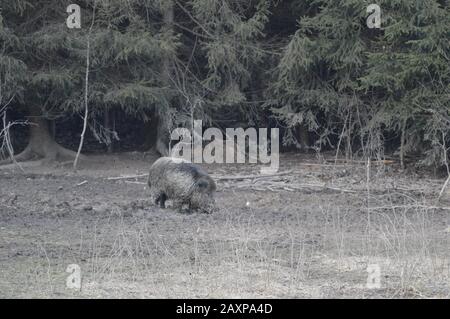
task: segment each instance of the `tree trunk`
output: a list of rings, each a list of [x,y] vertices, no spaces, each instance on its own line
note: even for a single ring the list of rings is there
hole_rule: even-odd
[[[56,137],[56,120],[51,120],[50,123],[50,131],[52,139],[55,139]]]
[[[30,138],[29,143],[27,149],[28,149],[37,156],[52,159],[56,159],[57,154],[58,150],[58,144],[55,142],[50,133],[48,121],[41,116],[36,114],[30,114],[30,120],[31,124],[30,129]]]
[[[157,127],[156,132],[156,143],[155,148],[157,152],[163,156],[169,155],[169,149],[170,137],[168,129],[168,121],[163,112],[156,111],[157,116],[156,123]],[[174,4],[172,0],[169,0],[162,2],[163,18],[163,32],[167,32],[169,33],[173,32],[174,10]],[[169,87],[171,83],[170,80],[170,56],[166,55],[163,60],[161,74],[162,78],[162,82],[165,87]]]
[[[156,147],[156,151],[162,156],[168,156],[169,154],[170,135],[167,129],[167,124],[165,123],[163,118],[159,117],[157,120],[157,130]]]
[[[298,146],[301,150],[306,151],[308,150],[311,144],[310,145],[310,141],[309,132],[307,126],[304,124],[300,124],[296,129],[297,137],[298,142],[299,140],[299,144]]]
[[[143,129],[144,142],[143,143],[143,150],[147,151],[156,145],[157,128],[157,124],[156,117],[152,114],[151,118],[148,120],[144,122]]]
[[[114,145],[114,138],[110,132],[111,131],[115,131],[114,124],[114,120],[113,116],[114,110],[106,109],[104,111],[104,126],[106,130],[107,134],[107,140],[109,140],[109,144],[107,144],[107,151],[108,155],[113,153]],[[112,121],[112,126],[111,124]]]
[[[405,169],[404,160],[404,154],[405,154],[404,150],[405,140],[406,122],[406,118],[404,118],[402,123],[401,132],[401,136],[400,155],[400,161],[401,169],[403,170]]]
[[[16,161],[24,161],[39,158],[44,159],[45,162],[51,162],[61,158],[61,160],[68,159],[72,159],[75,157],[76,153],[63,147],[56,143],[51,134],[48,121],[42,115],[39,107],[34,106],[30,106],[28,120],[30,123],[30,132],[29,143],[23,152],[15,156],[14,157]],[[11,158],[0,162],[0,164],[7,164],[12,162]]]

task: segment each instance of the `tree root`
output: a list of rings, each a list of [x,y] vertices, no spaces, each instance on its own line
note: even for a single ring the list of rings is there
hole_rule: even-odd
[[[37,167],[44,165],[44,161],[41,159],[42,160],[37,160],[21,162],[19,163],[21,164],[15,163],[0,165],[0,170],[4,170],[13,169],[18,167],[19,164],[22,169],[24,168]]]
[[[40,165],[50,164],[56,162],[74,160],[76,156],[76,152],[70,150],[63,147],[56,143],[52,143],[51,147],[47,147],[43,148],[41,147],[35,148],[31,143],[26,147],[24,151],[13,157],[17,163],[29,161],[36,162]],[[0,168],[7,168],[17,166],[11,158],[0,161]],[[83,155],[80,155],[79,159],[83,160],[87,160],[87,157]]]
[[[14,160],[17,162],[23,162],[28,160],[32,158],[33,155],[30,147],[28,147],[23,151],[17,155],[14,156]],[[0,166],[7,165],[13,163],[13,159],[12,158],[8,158],[0,161]]]

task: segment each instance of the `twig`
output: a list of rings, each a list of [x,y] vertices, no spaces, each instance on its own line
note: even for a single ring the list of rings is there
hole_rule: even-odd
[[[214,35],[213,35],[207,30],[205,26],[204,26],[192,16],[190,12],[183,6],[177,1],[174,2],[187,14],[189,18],[203,30],[210,38],[214,38]]]
[[[13,100],[15,97],[15,93],[6,104],[1,107],[0,112],[1,113],[5,111],[8,106]],[[0,100],[1,103],[1,98]],[[0,96],[1,97],[1,93]]]
[[[21,165],[17,162],[14,156],[14,150],[10,139],[10,135],[9,130],[11,126],[11,124],[10,123],[6,124],[6,111],[4,108],[3,119],[3,128],[4,126],[3,133],[4,143],[8,152],[12,162],[23,172],[25,172]]]
[[[77,186],[81,186],[88,183],[88,182],[89,181],[85,180],[77,184],[75,185]]]
[[[449,175],[446,180],[440,191],[437,201],[438,202],[439,202],[448,184],[450,180],[450,175]]]
[[[407,121],[406,116],[403,120],[402,125],[401,132],[401,136],[400,155],[400,162],[401,168],[403,171],[405,167],[404,164],[404,158],[405,150],[404,152],[405,144],[405,139],[406,123]]]
[[[337,159],[333,160],[329,159],[325,159],[326,162],[334,162],[338,161],[345,162],[349,164],[362,164],[367,165],[367,161],[363,160],[357,160]],[[397,161],[393,160],[371,160],[371,164],[383,164],[381,165],[389,164],[393,164]],[[312,165],[318,165],[329,166],[333,166],[333,165],[313,164],[309,164]],[[301,163],[300,165],[309,165],[307,164]],[[341,165],[346,166],[346,165],[341,164]]]
[[[338,141],[337,148],[335,156],[335,161],[334,159],[335,164],[337,163],[340,147],[345,131],[346,131],[347,121],[350,115],[350,110],[349,110],[345,120],[344,123],[344,125]]]
[[[81,134],[79,146],[77,152],[73,165],[74,170],[78,169],[77,168],[78,160],[84,143],[84,139],[87,127],[88,115],[89,111],[88,104],[88,92],[89,78],[90,56],[90,38],[95,19],[95,14],[96,2],[94,1],[92,21],[88,32],[87,41],[86,66],[85,85],[85,111],[83,125],[82,133]]]

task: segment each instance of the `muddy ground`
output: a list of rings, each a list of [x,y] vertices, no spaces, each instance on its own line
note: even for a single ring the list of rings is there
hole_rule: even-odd
[[[303,155],[282,155],[280,171],[288,174],[269,178],[218,180],[217,200],[219,211],[211,215],[175,213],[170,207],[165,210],[155,207],[149,197],[144,178],[107,179],[113,177],[145,174],[156,156],[142,153],[128,153],[118,155],[92,156],[76,173],[68,166],[51,166],[25,167],[25,173],[16,168],[0,168],[0,298],[127,298],[131,297],[164,298],[265,298],[450,298],[450,205],[446,198],[436,203],[436,197],[444,180],[400,171],[395,163],[371,163],[369,171],[365,163],[337,164]],[[210,165],[204,167],[215,177],[250,175],[258,175],[259,167],[255,165]],[[67,268],[70,263],[80,265],[82,280],[81,291],[66,288]],[[380,268],[380,288],[367,287],[369,264]]]

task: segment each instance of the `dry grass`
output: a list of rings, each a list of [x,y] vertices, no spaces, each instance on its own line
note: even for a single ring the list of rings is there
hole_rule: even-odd
[[[22,215],[1,220],[2,242],[0,285],[1,297],[27,297],[50,298],[54,297],[123,298],[401,298],[450,298],[450,239],[448,210],[436,208],[432,196],[397,190],[384,192],[376,191],[390,182],[382,175],[373,174],[370,181],[372,190],[353,193],[337,193],[330,191],[289,192],[261,192],[243,189],[225,188],[218,194],[220,212],[212,215],[182,215],[145,204],[146,191],[138,191],[141,186],[112,181],[105,183],[105,178],[92,180],[80,187],[70,188],[92,194],[101,185],[110,195],[100,192],[97,196],[110,206],[103,212],[77,210],[62,216],[43,214],[35,216],[28,221]],[[82,271],[82,291],[72,291],[65,288],[66,266],[73,263],[79,264]],[[379,264],[381,271],[381,288],[367,289],[367,267],[371,264]],[[119,207],[113,199],[119,197],[129,206],[136,206],[136,197],[142,196],[143,208],[128,210]],[[130,193],[114,193],[126,186]],[[15,187],[20,188],[20,180],[14,179]],[[19,209],[19,213],[32,215],[32,211],[24,212]],[[73,206],[64,193],[60,195]],[[421,185],[410,183],[412,189]],[[23,228],[23,219],[29,226]]]

